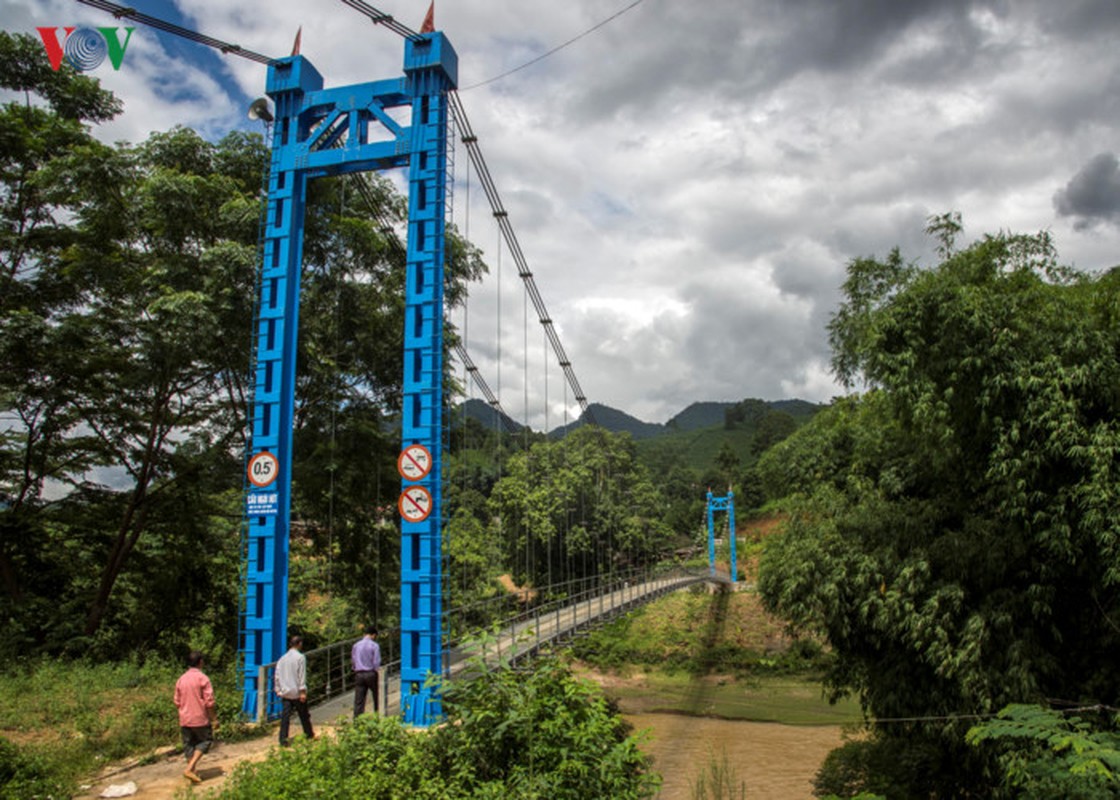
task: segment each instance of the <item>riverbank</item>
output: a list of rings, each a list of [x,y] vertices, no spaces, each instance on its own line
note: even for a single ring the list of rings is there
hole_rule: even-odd
[[[692,800],[694,783],[714,765],[727,767],[736,787],[742,786],[751,800],[799,800],[812,798],[812,780],[829,752],[842,744],[845,727],[857,725],[861,719],[859,704],[849,699],[831,705],[823,698],[820,684],[808,676],[772,676],[738,679],[730,675],[693,676],[655,671],[600,672],[585,664],[576,664],[576,671],[599,686],[615,701],[636,732],[646,731],[640,747],[654,759],[654,767],[663,777],[660,800]]]

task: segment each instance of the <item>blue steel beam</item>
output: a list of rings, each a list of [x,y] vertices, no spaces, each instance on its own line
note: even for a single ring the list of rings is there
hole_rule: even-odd
[[[402,477],[402,495],[418,484],[429,491],[432,511],[421,520],[401,519],[401,706],[405,722],[424,727],[443,718],[438,681],[443,672],[442,590],[441,577],[443,391],[443,347],[446,172],[449,111],[447,93],[456,87],[457,57],[449,42],[439,33],[415,39],[406,40],[404,67],[413,99],[411,149],[409,165],[409,223],[408,227],[402,425],[402,450],[414,444],[426,447],[431,455],[430,471],[417,481]]]
[[[286,642],[292,436],[304,205],[307,178],[295,163],[294,154],[307,133],[307,121],[302,112],[305,95],[322,87],[322,78],[306,59],[298,57],[270,66],[266,89],[276,105],[262,263],[259,288],[254,394],[251,421],[250,488],[246,504],[248,546],[240,637],[243,697],[242,710],[250,718],[257,718],[259,666],[278,659]]]
[[[258,712],[259,667],[277,660],[286,646],[292,438],[306,183],[316,177],[409,166],[410,206],[406,311],[403,439],[405,444],[424,444],[434,456],[428,488],[434,502],[427,521],[402,524],[402,653],[405,678],[421,686],[405,707],[413,724],[428,724],[441,716],[437,694],[423,686],[428,676],[440,674],[442,662],[440,543],[444,217],[447,123],[446,92],[456,86],[457,55],[442,34],[434,33],[406,42],[404,78],[324,90],[322,77],[305,57],[296,56],[271,63],[266,88],[275,105],[267,216],[260,279],[250,457],[250,486],[245,509],[248,532],[240,638],[244,714],[254,719]],[[409,107],[411,126],[396,123],[388,109]],[[384,139],[370,141],[377,130]]]

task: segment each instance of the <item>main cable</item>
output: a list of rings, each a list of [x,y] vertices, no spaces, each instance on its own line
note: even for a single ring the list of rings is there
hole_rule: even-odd
[[[267,65],[273,63],[276,59],[245,48],[238,44],[229,43],[183,27],[159,18],[138,12],[134,8],[123,6],[104,0],[77,0],[79,3],[108,12],[118,19],[126,19],[144,24],[201,44],[215,48],[224,53],[236,55]]]
[[[457,92],[453,90],[447,93],[455,123],[491,207],[492,213],[497,220],[508,249],[526,286],[541,323],[545,330],[557,359],[588,423],[595,424],[595,420],[585,395],[576,377],[570,361],[560,341],[509,220],[488,167],[478,145],[478,138],[473,131]],[[374,24],[382,24],[405,38],[412,40],[419,38],[418,33],[361,0],[339,0],[346,5],[366,15]]]

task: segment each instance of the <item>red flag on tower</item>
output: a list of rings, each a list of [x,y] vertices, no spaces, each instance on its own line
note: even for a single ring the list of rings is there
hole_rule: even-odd
[[[301,40],[302,26],[300,26],[297,32],[294,42],[293,49],[291,55],[294,56],[300,54]]]
[[[434,0],[432,0],[420,29],[420,33],[429,33],[435,31],[434,24]]]

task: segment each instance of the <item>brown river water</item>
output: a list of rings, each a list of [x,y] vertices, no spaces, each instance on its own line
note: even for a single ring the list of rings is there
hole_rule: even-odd
[[[813,798],[811,781],[828,752],[843,743],[840,726],[800,726],[728,720],[661,713],[624,714],[636,731],[648,730],[651,734],[641,748],[654,757],[654,767],[663,777],[661,800],[691,800],[693,785],[713,760],[722,763],[724,753],[736,780],[736,786],[744,785],[749,800],[809,800]]]

